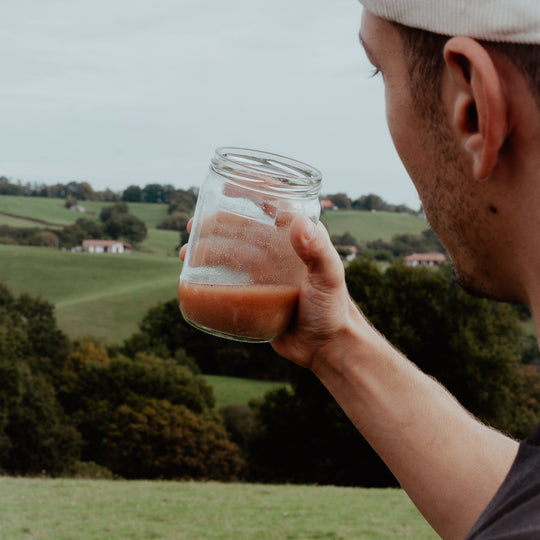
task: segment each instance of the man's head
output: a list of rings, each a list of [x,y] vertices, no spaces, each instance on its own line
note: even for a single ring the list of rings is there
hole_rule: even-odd
[[[540,104],[540,46],[533,44],[540,41],[540,5],[528,9],[537,13],[518,22],[531,2],[499,0],[462,2],[458,0],[360,0],[366,7],[360,38],[371,61],[381,72],[384,80],[389,128],[398,152],[417,188],[430,221],[452,255],[458,276],[467,289],[486,295],[526,300],[519,284],[505,289],[500,285],[511,281],[512,269],[493,256],[497,251],[494,239],[512,246],[509,215],[517,210],[510,195],[519,182],[509,187],[507,179],[525,172],[522,157],[527,154],[526,130],[532,128],[518,116],[528,107],[537,113]],[[516,43],[485,41],[489,37],[519,41]],[[517,145],[518,151],[510,152]]]

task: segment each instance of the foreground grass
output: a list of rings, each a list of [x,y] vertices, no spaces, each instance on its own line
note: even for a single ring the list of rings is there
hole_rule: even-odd
[[[437,538],[402,491],[393,489],[369,489],[310,486],[164,482],[134,481],[17,479],[0,477],[1,538],[18,539],[159,539],[192,540],[307,539],[408,539],[421,540]]]

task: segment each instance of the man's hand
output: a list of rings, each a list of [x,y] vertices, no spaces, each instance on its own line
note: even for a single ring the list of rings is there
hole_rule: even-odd
[[[322,224],[314,225],[306,216],[298,216],[293,221],[290,231],[290,241],[297,254],[307,267],[307,275],[301,285],[296,316],[292,324],[285,333],[273,340],[271,344],[278,354],[304,367],[317,371],[319,367],[318,361],[329,356],[324,353],[330,347],[339,347],[340,338],[358,324],[370,328],[349,295],[346,287],[343,264],[331,242],[328,233]]]

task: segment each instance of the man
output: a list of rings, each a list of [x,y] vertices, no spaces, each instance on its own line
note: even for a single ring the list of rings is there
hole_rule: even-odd
[[[361,0],[365,7],[360,36],[369,59],[384,80],[388,124],[396,149],[416,186],[429,220],[451,255],[458,278],[466,289],[489,297],[526,303],[538,318],[540,307],[540,87],[534,79],[540,44],[540,2],[532,0]],[[436,382],[422,373],[377,333],[352,302],[346,290],[343,267],[323,227],[300,218],[294,222],[290,240],[310,271],[301,291],[296,325],[272,343],[276,351],[316,374],[385,462],[434,529],[444,538],[512,538],[540,538],[540,433],[522,445],[479,423]]]
[[[540,314],[540,71],[540,2],[533,0],[361,0],[364,10],[360,39],[371,62],[384,81],[388,124],[395,146],[419,193],[428,219],[451,254],[457,275],[463,286],[476,294],[528,304],[538,321]],[[315,227],[307,218],[296,218],[291,229],[291,243],[309,270],[301,289],[295,325],[271,343],[278,353],[315,373],[391,470],[433,528],[445,539],[519,539],[540,538],[540,428],[522,445],[474,419],[441,385],[423,373],[390,345],[364,317],[347,293],[343,266],[322,224]]]

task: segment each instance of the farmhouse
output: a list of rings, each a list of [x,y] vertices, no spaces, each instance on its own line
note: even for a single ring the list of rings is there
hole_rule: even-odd
[[[427,266],[431,267],[440,265],[446,261],[445,255],[441,253],[422,253],[420,254],[416,253],[403,257],[403,260],[407,266],[413,266],[411,267],[422,266]]]
[[[320,201],[322,211],[323,210],[337,210],[338,208],[331,199],[324,199]]]
[[[90,253],[129,253],[131,249],[131,244],[124,242],[116,240],[101,240],[87,239],[82,241],[82,249]]]

